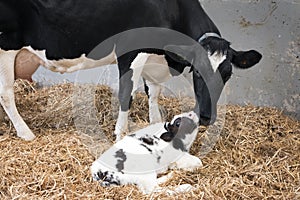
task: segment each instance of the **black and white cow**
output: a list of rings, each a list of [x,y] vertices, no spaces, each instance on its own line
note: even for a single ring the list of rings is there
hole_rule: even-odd
[[[85,69],[103,65],[108,63],[112,63],[116,60],[116,56],[113,52],[104,58],[103,59],[95,60],[87,58],[83,55],[76,59],[72,59],[50,60],[46,58],[45,51],[39,51],[33,49],[29,46],[22,48],[18,50],[4,50],[0,49],[0,102],[3,108],[12,122],[17,132],[17,136],[26,140],[33,140],[35,136],[24,121],[18,112],[16,106],[14,96],[14,83],[15,79],[25,79],[32,82],[32,77],[33,73],[37,70],[40,65],[42,65],[49,69],[57,68],[63,68],[75,70],[81,69],[84,66]]]
[[[199,124],[206,125],[213,123],[216,117],[216,105],[224,85],[231,75],[232,71],[232,64],[240,68],[248,68],[259,62],[262,56],[256,51],[236,51],[230,47],[230,43],[223,38],[215,25],[202,8],[198,0],[112,0],[67,0],[63,1],[57,0],[1,0],[0,5],[0,48],[5,50],[20,49],[25,46],[31,46],[35,49],[46,50],[46,57],[51,60],[65,58],[69,59],[78,58],[85,58],[85,54],[90,53],[96,46],[114,35],[130,30],[146,27],[162,28],[166,30],[172,30],[182,34],[201,45],[197,48],[189,42],[182,44],[171,38],[164,35],[163,39],[153,36],[149,43],[156,39],[160,45],[159,49],[153,46],[133,45],[138,48],[128,50],[127,47],[133,44],[141,44],[151,38],[151,33],[145,37],[141,34],[130,37],[121,37],[105,46],[95,59],[104,58],[115,49],[120,76],[119,89],[120,112],[115,133],[119,135],[126,127],[126,118],[130,105],[135,85],[133,75],[135,67],[134,63],[143,64],[148,55],[138,54],[142,52],[150,54],[164,55],[163,62],[167,63],[169,69],[177,71],[171,75],[180,74],[186,66],[191,66],[193,75],[194,89],[196,100],[195,110],[200,118]],[[60,68],[51,68],[55,71],[65,72],[85,68],[83,64],[79,65],[74,63],[75,67],[69,70]],[[5,90],[0,88],[0,96],[5,96]],[[87,67],[95,67],[91,65]]]
[[[187,170],[193,170],[202,166],[201,160],[197,157],[189,154],[189,150],[197,135],[198,131],[198,117],[193,111],[174,116],[170,123],[159,123],[153,124],[130,135],[125,136],[124,138],[116,143],[99,157],[91,166],[91,172],[94,180],[101,181],[101,186],[120,185],[133,184],[137,185],[139,189],[145,193],[149,193],[158,189],[158,184],[163,178],[157,179],[157,174],[167,171],[165,170],[175,168]]]

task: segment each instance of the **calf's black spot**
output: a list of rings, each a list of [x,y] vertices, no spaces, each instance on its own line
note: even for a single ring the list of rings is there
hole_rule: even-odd
[[[153,138],[147,137],[141,137],[140,140],[149,145],[154,145],[154,141]]]
[[[117,158],[117,162],[116,167],[118,170],[118,172],[122,172],[122,171],[124,168],[124,164],[127,159],[127,158],[124,151],[122,150],[124,149],[119,149],[121,150],[116,151],[115,158]]]

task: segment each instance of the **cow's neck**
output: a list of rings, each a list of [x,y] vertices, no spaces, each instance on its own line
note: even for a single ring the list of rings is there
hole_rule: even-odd
[[[182,9],[183,9],[181,13],[183,20],[185,25],[186,23],[186,27],[183,27],[185,34],[189,35],[189,36],[198,41],[202,35],[203,36],[206,33],[215,33],[219,35],[220,37],[220,33],[219,31],[213,22],[208,16],[201,6],[199,1],[197,0],[185,1],[187,0],[179,0],[181,10]]]

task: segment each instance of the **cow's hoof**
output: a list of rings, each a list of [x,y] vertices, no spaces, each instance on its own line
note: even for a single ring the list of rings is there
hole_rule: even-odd
[[[120,141],[121,140],[121,136],[119,135],[114,135],[115,141],[116,142]]]
[[[31,131],[29,132],[18,133],[17,136],[27,141],[31,141],[35,139],[36,137]]]
[[[122,138],[122,136],[125,132],[115,130],[115,132],[113,134],[113,140],[116,142],[120,141]]]

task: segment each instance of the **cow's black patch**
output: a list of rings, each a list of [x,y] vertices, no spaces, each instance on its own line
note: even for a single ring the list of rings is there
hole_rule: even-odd
[[[209,37],[205,39],[201,42],[201,44],[205,49],[211,53],[211,55],[215,53],[215,52],[219,53],[224,54],[226,55],[229,50],[230,46],[230,42],[229,42],[222,38],[213,37]]]

